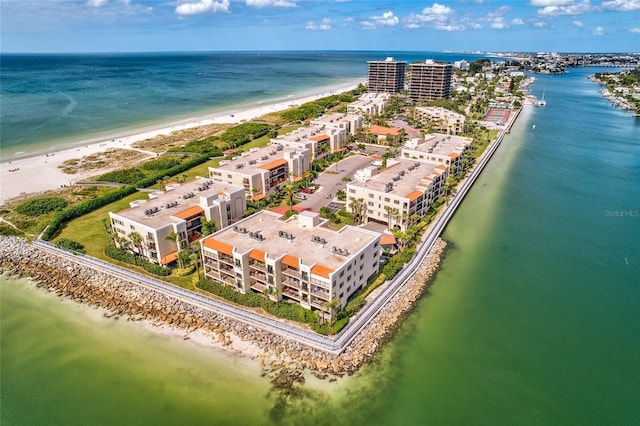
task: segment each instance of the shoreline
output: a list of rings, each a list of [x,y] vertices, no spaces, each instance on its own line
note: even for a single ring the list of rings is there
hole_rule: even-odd
[[[111,275],[103,271],[78,264],[71,259],[51,253],[17,237],[0,237],[0,273],[33,280],[36,286],[57,294],[61,298],[103,309],[105,318],[127,317],[127,320],[137,321],[161,334],[169,333],[178,339],[193,335],[199,343],[213,346],[230,354],[254,360],[266,374],[296,374],[301,371],[307,372],[320,379],[341,377],[354,374],[372,358],[393,335],[405,316],[431,284],[446,250],[447,243],[440,239],[421,263],[414,277],[384,306],[375,319],[368,324],[342,353],[336,354],[313,348],[295,340],[252,326],[209,309],[188,303],[140,284]]]
[[[24,195],[58,189],[97,174],[104,173],[109,170],[91,171],[70,175],[61,171],[58,167],[68,160],[80,158],[106,151],[110,148],[131,150],[145,154],[151,159],[156,153],[133,148],[132,144],[160,135],[167,135],[177,131],[195,128],[212,124],[237,124],[257,118],[266,114],[278,112],[325,97],[355,89],[363,79],[357,80],[314,89],[293,95],[286,99],[266,100],[256,106],[239,107],[178,121],[128,130],[124,136],[114,136],[118,131],[113,131],[114,137],[80,140],[58,149],[51,147],[42,151],[27,153],[23,156],[12,158],[2,158],[0,162],[0,205],[13,198]]]

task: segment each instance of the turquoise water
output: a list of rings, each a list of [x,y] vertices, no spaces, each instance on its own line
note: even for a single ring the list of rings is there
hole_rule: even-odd
[[[565,76],[539,76],[534,90],[545,91],[546,107],[529,110],[522,115],[447,228],[444,236],[452,245],[429,292],[373,364],[340,385],[325,384],[323,391],[308,387],[304,398],[275,413],[267,379],[261,378],[253,366],[185,342],[149,332],[137,324],[105,319],[28,287],[21,281],[2,280],[1,306],[2,340],[1,424],[214,424],[483,425],[598,424],[627,425],[640,423],[640,165],[640,120],[613,108],[597,92],[598,86],[585,79],[595,69],[578,69]]]
[[[0,75],[0,153],[4,162],[15,155],[62,148],[92,140],[123,137],[136,129],[190,119],[207,114],[256,106],[271,101],[283,101],[320,88],[361,80],[367,74],[367,61],[384,59],[390,52],[248,52],[105,54],[69,54],[65,55],[1,54],[0,59],[2,71]],[[395,53],[397,59],[411,61],[432,58],[451,61],[462,59],[474,60],[477,56],[471,55],[413,52]]]

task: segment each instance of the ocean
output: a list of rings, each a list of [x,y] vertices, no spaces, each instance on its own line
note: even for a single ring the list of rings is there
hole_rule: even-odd
[[[476,59],[476,55],[413,52],[270,52],[159,53],[135,54],[82,54],[64,55],[2,54],[0,80],[0,156],[3,162],[20,155],[81,145],[87,142],[123,137],[138,129],[186,120],[218,112],[257,106],[269,102],[284,101],[318,89],[360,80],[367,76],[367,60],[381,60],[390,55],[409,61],[431,59],[443,60]]]
[[[445,425],[640,424],[640,186],[640,121],[628,113],[612,108],[586,77],[598,69],[582,67],[562,76],[536,76],[534,93],[545,91],[546,107],[525,109],[443,234],[451,246],[430,289],[373,363],[352,377],[333,383],[310,383],[284,408],[251,362],[155,332],[132,322],[102,318],[100,312],[66,301],[30,286],[26,281],[3,277],[0,288],[1,363],[0,422],[4,425],[39,424],[160,424]]]

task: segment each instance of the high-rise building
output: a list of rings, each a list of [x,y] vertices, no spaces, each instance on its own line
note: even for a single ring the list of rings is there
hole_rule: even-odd
[[[393,57],[389,57],[382,61],[368,61],[368,92],[385,92],[394,93],[402,91],[404,87],[405,78],[406,62],[399,61],[395,61]]]
[[[409,98],[414,101],[428,101],[440,99],[447,99],[450,95],[450,91],[452,72],[452,65],[449,63],[438,63],[432,60],[428,60],[423,63],[415,63],[410,65],[409,70]]]

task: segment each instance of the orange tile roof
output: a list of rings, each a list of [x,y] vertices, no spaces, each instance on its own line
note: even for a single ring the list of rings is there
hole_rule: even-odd
[[[381,236],[380,243],[382,245],[393,245],[397,243],[397,241],[395,237],[392,235],[384,234]]]
[[[445,170],[447,170],[447,167],[444,165],[440,165],[436,167],[436,169]]]
[[[405,197],[410,199],[410,201],[413,201],[422,195],[423,195],[423,192],[419,191],[414,191],[406,195],[405,196]]]
[[[257,201],[261,200],[265,198],[265,195],[263,193],[259,193],[257,194],[252,196],[252,201]]]
[[[423,180],[432,181],[433,179],[433,178],[429,176],[425,176],[424,178],[423,176]]]
[[[204,211],[200,206],[194,206],[181,211],[171,215],[180,219],[187,220],[199,215],[200,215],[205,212]]]
[[[320,264],[316,264],[311,268],[310,272],[313,274],[321,276],[325,278],[329,278],[329,274],[335,271],[331,268]]]
[[[393,128],[385,127],[377,125],[374,125],[366,132],[370,134],[382,135],[386,136],[389,135],[393,135],[395,136],[400,134],[400,129],[398,128]]]
[[[227,255],[232,256],[233,254],[233,246],[211,238],[206,238],[202,243],[204,247],[214,250]]]
[[[299,258],[295,256],[287,254],[282,258],[281,262],[287,265],[295,268],[299,268]]]
[[[454,153],[450,154],[450,157],[451,159],[455,159],[459,157],[459,154],[457,153]]]
[[[309,139],[317,142],[321,142],[325,140],[329,140],[329,136],[325,134],[321,134],[323,135],[319,135],[311,137]]]
[[[162,257],[160,261],[161,264],[164,265],[170,264],[172,262],[178,259],[178,251],[174,251]]]
[[[261,250],[257,249],[254,248],[249,254],[249,257],[255,260],[262,261],[260,262],[265,262],[265,252]]]
[[[259,167],[259,168],[267,170],[272,170],[282,166],[282,165],[287,164],[287,160],[283,159],[279,159],[267,164],[260,166]]]

